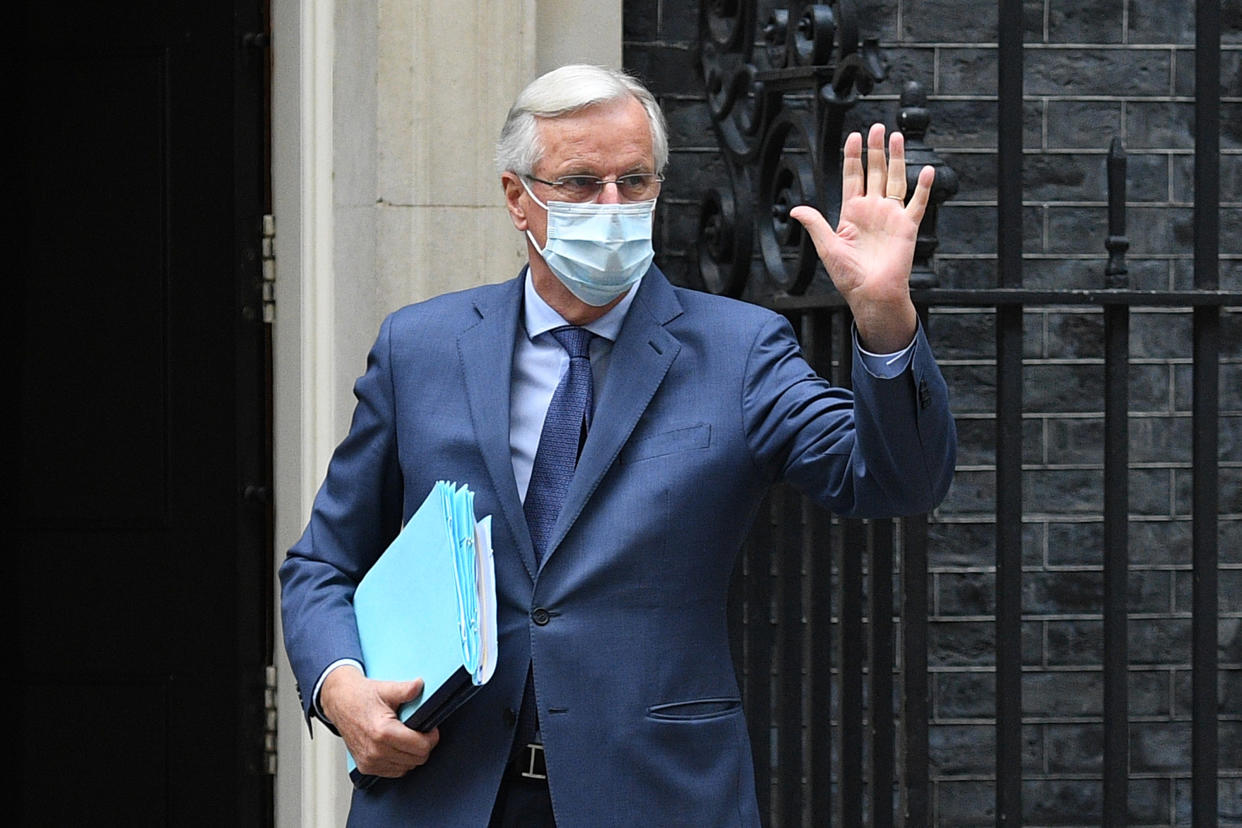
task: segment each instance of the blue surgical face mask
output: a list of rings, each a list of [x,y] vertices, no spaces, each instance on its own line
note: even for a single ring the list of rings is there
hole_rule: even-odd
[[[528,229],[527,235],[551,271],[578,299],[589,305],[599,307],[607,304],[623,294],[642,277],[653,261],[652,218],[656,201],[602,204],[593,202],[580,203],[551,201],[546,204],[538,199],[523,180],[523,185],[532,199],[547,211],[547,241],[542,250]]]

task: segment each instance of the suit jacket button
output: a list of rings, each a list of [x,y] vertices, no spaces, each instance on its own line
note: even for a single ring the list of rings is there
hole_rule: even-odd
[[[918,387],[918,393],[920,406],[922,409],[926,409],[931,406],[932,396],[926,380],[921,380]]]
[[[517,712],[511,708],[505,708],[503,715],[503,719],[506,726],[511,728],[515,726],[517,722]]]
[[[550,620],[550,613],[544,608],[541,607],[536,609],[532,612],[531,617],[535,624],[539,626],[543,626],[548,624]]]

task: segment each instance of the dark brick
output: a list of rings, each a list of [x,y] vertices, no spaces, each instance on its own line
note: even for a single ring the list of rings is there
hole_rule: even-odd
[[[1128,573],[1127,611],[1131,613],[1157,613],[1174,611],[1178,608],[1174,605],[1171,584],[1172,572],[1165,570],[1133,570]]]
[[[1133,43],[1194,43],[1194,23],[1195,15],[1193,3],[1169,3],[1164,0],[1129,0],[1128,27],[1129,41]]]
[[[1102,791],[1099,782],[1084,780],[1027,780],[1022,784],[1023,794],[1022,806],[1024,824],[1053,825],[1072,825],[1093,824],[1102,812]]]
[[[1049,525],[1048,563],[1053,566],[1076,565],[1102,565],[1102,526],[1099,522],[1085,523],[1060,523],[1054,522]]]
[[[996,797],[994,783],[987,781],[944,781],[936,783],[938,810],[940,824],[955,826],[992,826],[995,822],[995,805]]]
[[[933,673],[934,718],[986,718],[995,715],[994,695],[995,691],[995,674],[989,673],[965,672],[961,673]]]
[[[1101,463],[1103,459],[1103,440],[1104,436],[1102,419],[1054,419],[1049,420],[1047,426],[1047,462],[1056,464],[1075,463]]]
[[[1190,445],[1191,435],[1190,431],[1191,423],[1189,419],[1183,417],[1151,418],[1133,418],[1130,423],[1130,460],[1137,463],[1156,462],[1170,462],[1185,456],[1186,447]]]
[[[1098,716],[1102,710],[1102,675],[1097,671],[1057,671],[1038,673],[1024,673],[1022,679],[1022,701],[1023,715],[1047,717],[1086,716]]]
[[[1150,722],[1139,728],[1131,728],[1130,753],[1131,770],[1138,772],[1161,772],[1187,770],[1190,765],[1190,726],[1188,722]]]
[[[942,622],[929,626],[929,663],[935,666],[974,666],[993,665],[995,661],[995,638],[994,625],[990,622],[964,621],[960,622]]]
[[[1165,653],[1190,653],[1190,618],[1153,619],[1145,618],[1131,618],[1128,623],[1128,643],[1133,663],[1148,664],[1154,663],[1151,659]]]
[[[1023,581],[1023,612],[1027,614],[1087,614],[1101,612],[1103,603],[1103,573],[1076,571],[1072,572],[1047,572],[1025,573]]]
[[[1127,152],[1127,182],[1126,197],[1128,202],[1167,202],[1170,198],[1169,156],[1164,154],[1136,152],[1132,153]],[[1173,156],[1174,163],[1181,159],[1177,156]]]
[[[1102,660],[1103,652],[1102,621],[1093,620],[1083,620],[1069,621],[1051,620],[1046,622],[1047,631],[1046,635],[1047,641],[1046,664],[1051,665],[1080,665],[1098,664]]]
[[[1102,408],[1103,392],[1103,378],[1100,366],[1094,365],[1059,364],[1038,364],[1027,366],[1024,372],[1024,408],[1031,412],[1085,412],[1098,411]]]
[[[1129,694],[1129,711],[1131,716],[1168,716],[1172,708],[1172,700],[1170,694],[1170,673],[1165,670],[1132,670],[1129,674],[1128,688]]]
[[[1129,393],[1130,413],[1170,413],[1173,409],[1171,375],[1169,366],[1158,364],[1138,364],[1132,363],[1130,367]],[[1131,331],[1132,335],[1131,345],[1132,353],[1135,348],[1133,336],[1134,328],[1132,319]]]
[[[929,567],[968,567],[990,562],[994,559],[995,528],[989,521],[976,523],[934,524],[929,525]]]
[[[1164,778],[1130,778],[1128,785],[1128,820],[1130,824],[1146,824],[1161,823],[1168,824],[1171,817],[1171,780]]]
[[[1192,103],[1149,101],[1132,101],[1127,104],[1126,129],[1126,144],[1130,150],[1153,149],[1192,149],[1194,145],[1194,108]]]
[[[1123,38],[1123,0],[1048,0],[1048,41],[1056,43],[1120,43]]]
[[[1191,526],[1190,522],[1132,521],[1129,526],[1129,546],[1131,562],[1138,564],[1183,564],[1190,562]]]
[[[995,612],[995,577],[992,573],[970,572],[966,573],[939,573],[936,577],[937,586],[936,600],[937,614],[942,616],[961,615],[989,615]]]
[[[1092,310],[1087,312],[1056,312],[1048,314],[1048,343],[1046,351],[1046,357],[1063,359],[1068,358],[1097,358],[1103,356],[1104,346],[1104,321],[1102,313]]]
[[[921,0],[916,3],[905,3],[902,21],[902,39],[911,42],[995,42],[997,35],[997,12],[994,4],[980,3],[970,9],[969,24],[964,26],[962,3],[951,0]]]
[[[1171,74],[1170,54],[1164,51],[1083,49],[1030,49],[1025,54],[1024,91],[1026,95],[1097,95],[1152,96],[1168,94]]]
[[[1023,168],[1024,198],[1068,200],[1103,200],[1107,197],[1106,168],[1104,157],[1098,154],[1084,154],[1070,155],[1062,153],[1047,154],[1029,154],[1024,157]]]
[[[1048,207],[1048,238],[1045,251],[1059,253],[1099,253],[1107,236],[1107,213],[1103,208],[1076,207]]]
[[[624,41],[651,41],[656,39],[660,0],[626,0],[623,7],[622,36]]]
[[[995,767],[995,727],[991,725],[949,725],[939,724],[929,731],[929,762],[935,773],[947,775],[975,774],[988,772]]]
[[[691,44],[697,43],[699,37],[697,15],[692,12],[687,14],[686,5],[680,0],[660,0],[661,7],[659,37],[663,42]]]
[[[1045,739],[1048,756],[1048,765],[1047,770],[1053,773],[1090,773],[1100,771],[1102,767],[1103,741],[1103,724],[1050,724],[1045,726]]]
[[[1130,330],[1130,351],[1133,358],[1186,358],[1192,356],[1192,319],[1184,313],[1149,312],[1137,311],[1131,315]]]
[[[1146,515],[1170,515],[1171,493],[1172,482],[1169,471],[1164,469],[1132,469],[1129,474],[1130,496],[1130,512]]]
[[[993,158],[991,166],[995,166],[995,151],[997,144],[997,106],[994,100],[941,100],[931,97],[929,104],[931,119],[930,130],[925,142],[940,151],[943,146],[958,149],[980,149],[989,151],[986,157]]]
[[[994,47],[980,48],[958,48],[949,47],[940,49],[938,85],[934,92],[939,95],[967,95],[978,94],[982,90],[987,90],[994,95],[997,87],[997,51]],[[962,31],[959,27],[959,38]]]
[[[1048,149],[1081,148],[1106,149],[1114,136],[1121,135],[1122,106],[1119,102],[1103,101],[1050,100],[1047,104]]]

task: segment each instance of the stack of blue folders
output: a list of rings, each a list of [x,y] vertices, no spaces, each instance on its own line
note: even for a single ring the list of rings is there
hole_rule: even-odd
[[[495,579],[491,543],[490,515],[476,521],[470,488],[442,481],[437,482],[423,503],[360,582],[353,601],[367,677],[374,679],[404,681],[422,677],[426,688],[418,698],[402,706],[397,715],[409,726],[420,731],[432,730],[492,677],[498,659]],[[374,780],[358,772],[352,755],[347,764],[356,785]]]

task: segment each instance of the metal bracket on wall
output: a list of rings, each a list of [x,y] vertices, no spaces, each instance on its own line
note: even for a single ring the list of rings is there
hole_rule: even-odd
[[[269,324],[274,321],[275,311],[275,296],[274,292],[276,275],[274,247],[275,227],[274,214],[265,214],[262,219],[261,255],[262,273],[262,296],[263,322]]]
[[[266,665],[264,669],[265,674],[263,752],[263,770],[268,775],[275,776],[277,769],[277,671],[275,665]]]
[[[750,284],[752,299],[805,294],[820,264],[810,239],[788,213],[796,204],[815,204],[835,226],[840,210],[840,152],[846,112],[888,73],[876,39],[861,37],[856,0],[839,0],[830,4],[793,3],[773,11],[762,28],[757,27],[758,0],[702,0],[699,7],[698,64],[714,129],[729,175],[729,188],[713,188],[701,198],[696,261],[703,288],[715,293],[740,297],[747,289],[756,237],[767,284]],[[920,235],[913,283],[922,288],[935,285],[929,259],[935,247],[935,208],[958,189],[954,174],[921,140],[928,121],[923,94],[914,86],[903,93],[903,106],[918,111],[913,123],[920,139],[906,144],[919,155],[911,166],[912,177],[924,163],[937,165],[937,182]],[[761,33],[764,48],[756,48],[756,33]]]

